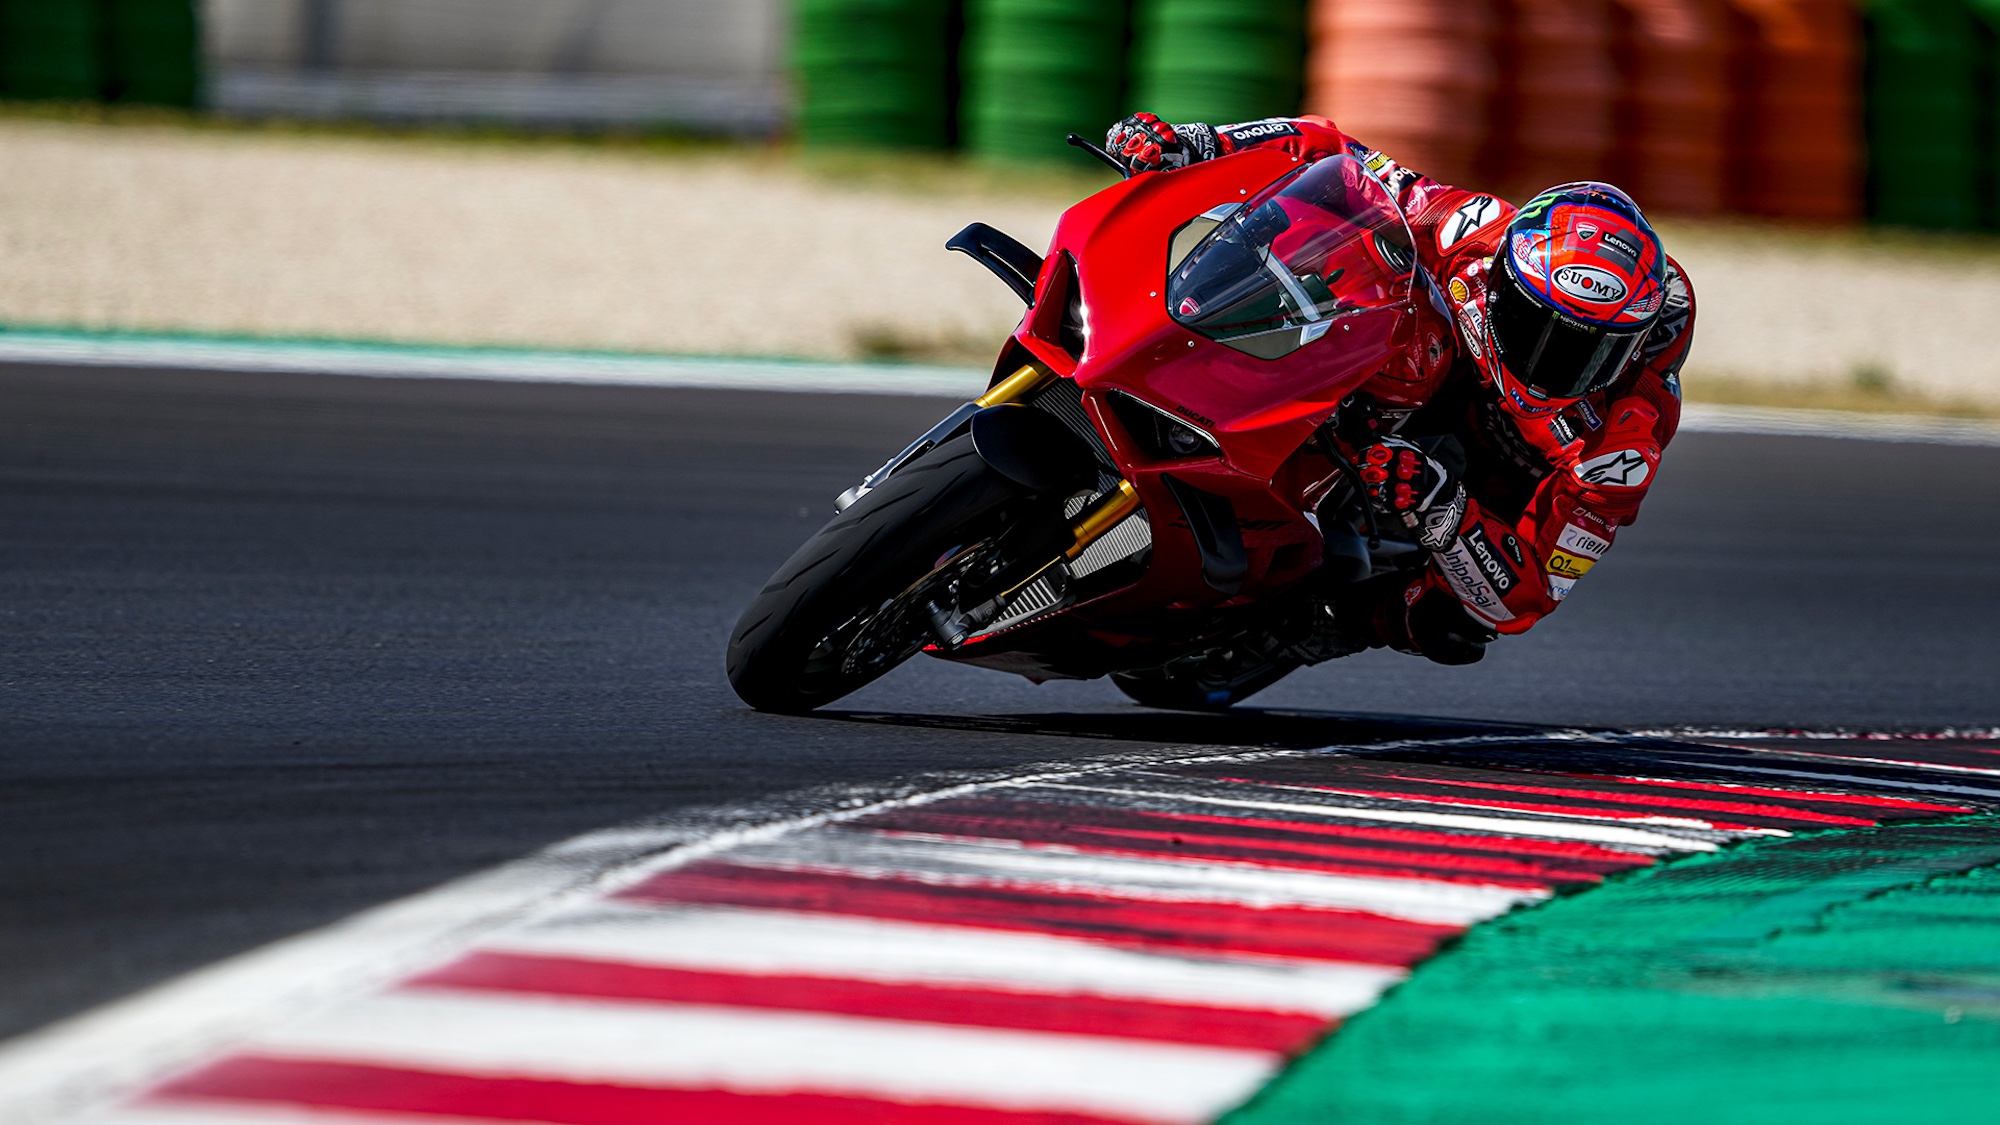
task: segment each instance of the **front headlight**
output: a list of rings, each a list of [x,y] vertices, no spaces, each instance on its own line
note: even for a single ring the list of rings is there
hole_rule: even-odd
[[[1220,446],[1211,436],[1160,408],[1124,392],[1112,391],[1105,396],[1107,403],[1125,431],[1146,455],[1155,460],[1186,460],[1221,456]]]

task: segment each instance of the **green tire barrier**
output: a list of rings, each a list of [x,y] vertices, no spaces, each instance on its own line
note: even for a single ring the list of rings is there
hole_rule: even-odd
[[[1870,189],[1875,219],[1908,226],[1960,229],[1977,225],[1980,209],[1979,75],[1982,50],[1976,24],[1964,0],[1871,0],[1867,8],[1867,74],[1866,111],[1870,153]]]
[[[1074,131],[1096,140],[1118,116],[1126,27],[1125,0],[966,0],[962,63],[961,132],[967,149],[982,156],[1043,160],[1075,158],[1065,145],[1065,134]]]
[[[200,88],[200,47],[195,0],[0,0],[0,96],[23,99],[102,100],[192,107],[197,102]]]
[[[99,42],[101,33],[98,5],[88,0],[0,0],[0,96],[24,99],[90,99],[99,96],[101,77]]]
[[[103,40],[103,96],[112,101],[163,105],[192,106],[197,102],[200,85],[200,47],[195,0],[103,0],[100,10],[105,24]]]
[[[1297,113],[1301,99],[1301,75],[1305,49],[1304,6],[1301,0],[1139,0],[1135,8],[1130,108],[1150,110],[1171,121],[1202,121],[1219,124]]]
[[[1979,111],[1980,134],[1977,138],[1978,174],[1981,191],[1981,225],[1990,228],[2000,227],[2000,0],[1972,0],[1971,11],[1978,26],[1984,51]]]
[[[793,62],[800,97],[798,127],[803,140],[812,146],[941,147],[947,143],[950,114],[950,57],[949,27],[952,5],[948,0],[799,0],[794,9]]]
[[[2000,817],[1980,816],[1753,843],[1654,867],[1479,927],[1317,1048],[1223,1125],[1385,1125],[1389,1123],[1767,1125],[1796,1122],[1830,1125],[2000,1120],[2000,846]]]

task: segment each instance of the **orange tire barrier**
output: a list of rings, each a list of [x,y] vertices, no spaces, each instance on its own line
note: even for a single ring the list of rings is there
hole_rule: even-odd
[[[1625,85],[1616,116],[1616,137],[1609,169],[1612,178],[1648,210],[1707,215],[1724,209],[1732,76],[1729,14],[1722,0],[1616,0],[1619,24],[1614,53]]]
[[[1326,115],[1363,143],[1381,149],[1406,166],[1450,183],[1473,182],[1477,158],[1488,129],[1487,107],[1496,81],[1492,50],[1493,16],[1487,0],[1315,0],[1309,17],[1313,48],[1307,82],[1306,111]]]
[[[1524,196],[1563,182],[1607,177],[1614,139],[1614,114],[1621,87],[1612,59],[1613,20],[1608,0],[1502,0],[1499,9],[1501,31],[1495,44],[1501,62],[1497,122],[1487,166],[1500,183]]]
[[[1735,165],[1729,180],[1736,188],[1732,208],[1754,214],[1822,221],[1850,221],[1861,217],[1860,17],[1850,0],[1729,0],[1741,35],[1740,106],[1736,113]]]

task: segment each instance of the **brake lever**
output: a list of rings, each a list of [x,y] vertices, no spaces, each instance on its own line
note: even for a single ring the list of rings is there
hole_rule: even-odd
[[[1122,178],[1130,178],[1132,174],[1130,168],[1102,148],[1080,135],[1072,132],[1067,135],[1066,144],[1084,150],[1097,158],[1119,173]]]

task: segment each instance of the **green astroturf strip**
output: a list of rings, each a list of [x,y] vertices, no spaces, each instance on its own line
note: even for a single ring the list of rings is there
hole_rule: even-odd
[[[1753,842],[1728,851],[1676,860],[1481,926],[1299,1062],[1224,1125],[1411,1123],[1788,1123],[2000,1122],[2000,815]]]

